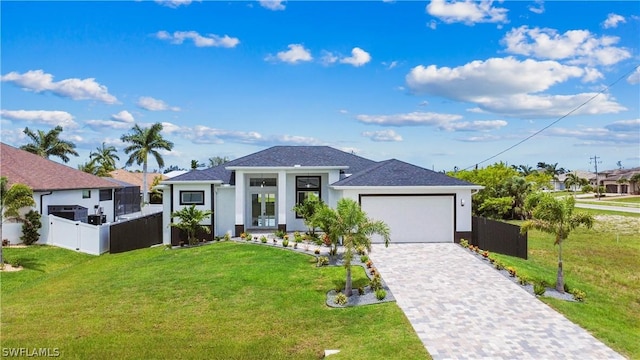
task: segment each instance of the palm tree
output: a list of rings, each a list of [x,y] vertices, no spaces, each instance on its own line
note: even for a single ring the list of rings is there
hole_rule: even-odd
[[[34,206],[35,202],[33,198],[33,192],[28,186],[18,183],[14,184],[10,187],[7,187],[8,179],[5,177],[0,177],[0,239],[2,239],[2,224],[5,219],[22,219],[19,212],[21,208]],[[4,265],[2,251],[2,245],[0,241],[0,266]]]
[[[114,146],[106,146],[104,141],[101,146],[96,148],[96,152],[90,152],[90,159],[100,165],[101,168],[107,173],[116,169],[116,159],[120,160],[119,156],[116,153],[118,152]]]
[[[344,249],[344,265],[346,269],[345,296],[352,296],[351,261],[358,246],[364,246],[369,252],[371,249],[371,244],[370,237],[375,234],[381,235],[384,240],[385,246],[388,246],[390,233],[389,226],[382,221],[376,221],[368,218],[366,214],[355,200],[343,198],[338,202],[336,210],[327,211],[326,209],[321,213],[332,218],[328,223],[330,223],[329,236],[335,238],[342,238]]]
[[[171,218],[176,217],[181,220],[178,222],[171,223],[171,226],[181,229],[187,232],[189,245],[197,244],[196,234],[198,230],[202,230],[210,234],[210,229],[200,223],[210,217],[213,212],[210,210],[200,210],[196,208],[196,205],[188,206],[172,213]]]
[[[164,168],[164,161],[158,150],[161,149],[169,151],[173,148],[174,144],[168,140],[164,139],[160,133],[163,128],[162,123],[154,123],[151,127],[142,129],[137,123],[132,129],[132,132],[121,136],[121,141],[131,144],[124,149],[125,154],[131,154],[125,165],[130,167],[134,162],[139,165],[143,164],[143,202],[148,204],[149,200],[147,181],[148,154],[152,154],[160,168]]]
[[[209,160],[209,166],[212,167],[218,166],[223,164],[229,161],[229,158],[225,156],[226,157],[222,157],[216,156],[215,157],[211,157],[207,160]]]
[[[76,145],[72,142],[60,139],[59,136],[63,129],[61,126],[56,126],[55,128],[46,133],[38,129],[36,134],[26,126],[23,132],[31,139],[31,143],[20,147],[21,149],[46,158],[53,156],[59,157],[62,161],[66,163],[70,160],[68,155],[80,156],[75,150]]]
[[[533,167],[526,165],[521,165],[515,166],[517,165],[512,165],[512,168],[517,171],[518,171],[520,175],[525,177],[531,174],[536,171]]]
[[[191,168],[192,170],[196,170],[197,168],[205,166],[205,165],[201,163],[197,160],[191,160]]]
[[[556,286],[556,290],[562,294],[564,291],[564,282],[562,256],[562,243],[576,227],[583,225],[588,228],[592,228],[594,221],[594,217],[590,214],[582,212],[574,213],[575,201],[574,197],[556,198],[547,193],[537,193],[527,198],[527,207],[532,210],[533,218],[524,222],[521,226],[521,232],[525,233],[530,229],[536,229],[556,236],[554,245],[558,245],[558,266]]]
[[[633,187],[632,192],[633,193],[635,194],[636,192],[636,188],[638,183],[640,183],[640,173],[637,173],[633,175],[629,180]]]
[[[586,185],[588,184],[588,180],[579,177],[577,174],[573,173],[569,173],[565,179],[564,182],[566,188],[567,188],[574,193],[574,198],[575,196],[575,192],[577,187],[581,187]]]

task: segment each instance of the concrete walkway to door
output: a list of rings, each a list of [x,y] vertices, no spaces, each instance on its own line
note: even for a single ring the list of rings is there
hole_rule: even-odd
[[[456,244],[391,244],[388,248],[375,244],[370,257],[393,293],[399,306],[403,310],[425,346],[434,359],[621,359],[624,358],[606,346],[583,329],[576,325],[477,258]]]

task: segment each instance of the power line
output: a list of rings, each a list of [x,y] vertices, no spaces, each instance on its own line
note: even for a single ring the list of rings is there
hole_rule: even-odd
[[[640,65],[638,65],[633,68],[614,81],[594,95],[590,98],[567,113],[541,129],[534,133],[521,140],[515,144],[500,152],[475,164],[463,169],[463,170],[467,170],[475,167],[475,169],[479,165],[507,152],[508,151],[520,145],[530,139],[536,136],[557,123],[575,112],[592,101],[599,96],[640,67]]]

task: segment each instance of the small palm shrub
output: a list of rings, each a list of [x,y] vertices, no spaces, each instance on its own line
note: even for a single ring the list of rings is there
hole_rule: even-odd
[[[373,291],[375,291],[381,289],[382,289],[382,283],[381,278],[379,274],[377,274],[373,276],[373,277],[370,281],[370,286]]]
[[[284,238],[285,234],[286,235],[285,231],[281,230],[276,230],[274,233],[274,235],[278,238]]]
[[[268,240],[266,236],[261,236],[260,240],[262,244],[263,243],[267,243],[267,239]]]
[[[382,300],[386,297],[386,291],[383,289],[379,289],[375,291],[376,298],[381,301]]]
[[[509,273],[509,274],[511,277],[515,277],[516,276],[516,272],[515,268],[511,267],[508,267],[506,268]]]
[[[365,294],[365,291],[363,287],[361,286],[357,288],[358,292],[359,295],[361,296]]]
[[[247,241],[251,241],[252,239],[252,235],[248,233],[246,235],[245,233],[245,238],[243,238]]]
[[[534,291],[535,295],[541,296],[545,294],[546,288],[544,284],[538,282],[534,284]]]
[[[289,244],[289,240],[288,239],[284,239],[282,242],[283,247],[288,247]]]
[[[362,263],[366,263],[369,259],[370,258],[366,255],[362,255],[360,258],[360,260]]]
[[[586,298],[586,293],[578,289],[574,288],[575,289],[572,289],[570,293],[573,295],[574,299],[580,302],[584,302]]]
[[[358,255],[365,255],[366,253],[366,247],[362,245],[358,245],[360,246],[357,246],[356,250]]]
[[[340,305],[344,305],[346,304],[348,299],[347,298],[345,294],[341,293],[339,293],[336,297],[334,301],[334,303]]]
[[[318,267],[325,266],[329,264],[329,260],[328,257],[322,256],[321,256],[317,258],[317,265]]]
[[[463,239],[461,239],[459,245],[464,248],[468,248],[469,244],[467,240]]]

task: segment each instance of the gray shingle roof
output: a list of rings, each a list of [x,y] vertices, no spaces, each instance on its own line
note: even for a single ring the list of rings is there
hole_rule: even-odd
[[[326,146],[275,146],[258,152],[226,163],[225,166],[230,167],[292,167],[296,165],[305,166],[337,167],[344,166],[349,167],[348,172],[354,173],[362,170],[374,164],[374,161],[352,154]]]
[[[233,177],[232,171],[226,169],[227,163],[218,166],[201,170],[192,170],[188,172],[178,176],[166,180],[170,182],[177,181],[207,181],[220,180],[227,184],[234,184],[235,180]]]
[[[474,184],[437,172],[430,170],[394,159],[378,162],[370,167],[352,175],[333,184],[333,186],[474,186]]]

